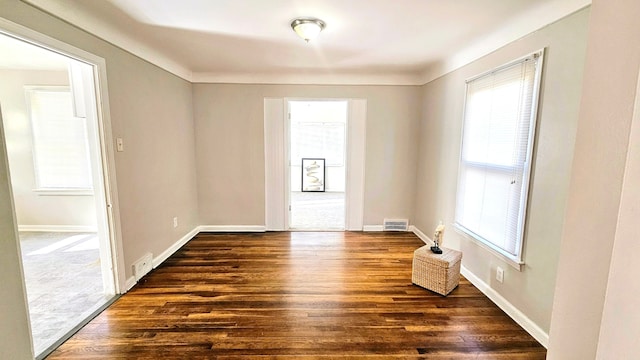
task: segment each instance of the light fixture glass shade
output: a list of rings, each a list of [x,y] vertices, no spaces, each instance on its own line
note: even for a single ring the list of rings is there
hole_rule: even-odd
[[[294,20],[291,24],[292,29],[303,39],[308,42],[316,38],[319,34],[325,27],[325,23],[321,20],[312,18],[300,18]]]

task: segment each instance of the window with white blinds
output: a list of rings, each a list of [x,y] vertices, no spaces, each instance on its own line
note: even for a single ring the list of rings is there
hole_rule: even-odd
[[[325,166],[345,166],[346,129],[346,122],[349,102],[341,100],[293,100],[288,102],[289,106],[290,130],[290,160],[292,166],[301,166],[301,158],[325,158]]]
[[[459,229],[516,263],[522,264],[522,248],[529,180],[542,61],[542,51],[467,81],[461,154],[460,158],[455,221]]]
[[[322,123],[310,122],[291,122],[291,158],[292,164],[301,164],[301,158],[325,158],[326,166],[344,166],[345,124],[333,122]]]
[[[72,105],[72,95],[68,88],[62,87],[27,88],[27,96],[33,132],[33,152],[37,190],[92,190],[92,182],[87,138],[86,119],[73,116]]]

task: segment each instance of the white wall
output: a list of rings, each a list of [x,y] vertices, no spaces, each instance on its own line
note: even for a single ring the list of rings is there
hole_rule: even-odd
[[[445,246],[462,250],[464,266],[519,310],[545,333],[549,331],[556,273],[566,197],[569,189],[570,169],[579,108],[589,11],[582,10],[502,48],[464,67],[425,85],[423,95],[423,113],[421,123],[416,195],[415,225],[429,235],[441,219],[448,228],[443,241]],[[456,191],[466,79],[511,61],[542,48],[546,48],[531,185],[525,234],[524,257],[525,265],[521,273],[500,258],[454,230]],[[504,283],[495,282],[495,274],[497,265],[505,270]]]
[[[82,226],[92,228],[96,228],[96,218],[94,196],[79,196],[39,195],[33,191],[36,187],[32,146],[32,129],[27,104],[25,98],[25,86],[39,86],[44,85],[69,86],[68,71],[9,70],[0,68],[0,101],[3,107],[4,115],[4,121],[16,214],[19,226],[43,226],[53,229],[57,226],[64,225]]]
[[[157,256],[166,250],[197,226],[197,207],[192,88],[190,83],[79,29],[17,0],[1,0],[0,5],[0,16],[8,20],[57,39],[106,59],[106,67],[111,119],[111,131],[114,137],[123,137],[126,151],[115,154],[116,169],[115,180],[118,189],[119,217],[123,246],[125,279],[132,276],[132,263],[148,251]],[[16,354],[7,358],[19,360],[30,358],[26,354],[30,353],[29,337],[21,332],[21,327],[28,326],[23,313],[24,301],[19,302],[12,296],[13,302],[2,301],[2,321],[0,328],[3,332],[13,332],[12,336],[0,336],[0,352]],[[0,227],[0,238],[3,244],[3,255],[11,259],[3,262],[2,282],[21,282],[19,257],[15,245],[9,246],[4,243],[15,237],[10,228]],[[7,204],[10,200],[7,192],[0,193],[0,204]],[[173,216],[179,217],[179,227],[173,228]],[[2,170],[5,178],[8,172]],[[9,289],[17,289],[12,284]]]
[[[128,279],[132,275],[131,264],[145,253],[160,254],[197,226],[197,207],[192,88],[190,83],[75,27],[17,0],[1,0],[0,5],[0,15],[8,20],[55,38],[106,59],[106,66],[112,131],[113,137],[124,138],[125,151],[115,153],[117,187],[119,192],[120,220],[124,251],[125,275]],[[179,217],[179,227],[173,228],[173,216]]]
[[[0,0],[0,16],[10,21],[55,38],[105,59],[110,103],[112,134],[125,140],[125,152],[115,154],[116,168],[115,179],[119,192],[120,220],[124,258],[124,278],[132,277],[132,263],[148,251],[157,256],[197,226],[197,207],[192,88],[191,84],[92,35],[17,0]],[[0,245],[2,293],[9,292],[0,298],[0,312],[2,319],[0,326],[0,357],[20,360],[33,358],[28,330],[29,325],[25,309],[19,252],[15,242],[14,228],[9,225],[13,217],[4,213],[0,221]],[[6,213],[12,201],[8,191],[0,191],[0,208]],[[0,167],[0,178],[7,179],[8,168]],[[179,217],[179,227],[173,228],[173,216]]]
[[[412,218],[417,151],[417,134],[420,111],[420,87],[410,86],[332,86],[284,85],[194,84],[194,98],[196,130],[196,148],[198,168],[198,191],[201,223],[205,225],[264,225],[265,220],[264,149],[264,98],[312,98],[367,99],[364,225],[381,225],[384,218]]]
[[[633,190],[623,191],[625,168],[631,182],[635,178],[636,164],[627,163],[627,156],[636,160],[637,147],[629,154],[629,138],[636,95],[636,87],[640,65],[640,2],[633,0],[595,0],[592,6],[584,82],[569,195],[561,244],[551,327],[548,359],[568,360],[595,359],[624,359],[637,358],[638,327],[637,286],[637,239],[638,218],[630,219],[630,203],[637,195]],[[617,303],[628,309],[629,313],[622,314],[610,308]],[[633,133],[633,145],[637,145],[637,135]],[[600,339],[603,343],[603,349],[597,350]],[[624,346],[615,350],[614,344]],[[633,354],[628,357],[614,354]],[[605,296],[609,303],[605,309]]]

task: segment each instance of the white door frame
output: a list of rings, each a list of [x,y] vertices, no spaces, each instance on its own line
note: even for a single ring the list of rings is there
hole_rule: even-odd
[[[97,206],[98,227],[108,231],[108,246],[111,262],[112,289],[115,294],[120,294],[126,292],[126,286],[125,271],[117,192],[115,173],[115,161],[111,129],[111,124],[107,86],[106,63],[104,59],[95,55],[0,17],[0,33],[77,60],[91,66],[93,70],[93,81],[95,89],[95,98],[89,100],[96,110],[97,117],[92,123],[97,142],[92,159],[92,164],[100,164],[93,169],[94,177],[94,192],[97,205],[102,202],[102,206]]]
[[[346,194],[345,203],[346,207],[345,222],[345,230],[354,231],[363,231],[364,203],[364,181],[366,130],[366,99],[322,98],[264,98],[264,135],[265,157],[265,223],[267,231],[289,231],[289,160],[288,105],[289,101],[311,101],[348,100],[347,136]]]
[[[346,170],[346,207],[345,229],[351,231],[362,231],[364,222],[364,202],[366,147],[366,133],[367,101],[364,99],[353,99],[349,101],[349,108],[347,135],[347,162],[348,166]]]

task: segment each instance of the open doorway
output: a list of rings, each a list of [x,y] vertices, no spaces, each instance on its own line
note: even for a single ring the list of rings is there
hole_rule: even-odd
[[[290,208],[289,227],[293,230],[345,230],[346,177],[347,159],[346,152],[348,100],[292,100],[288,102],[289,114],[289,196]]]
[[[98,110],[93,66],[78,60],[27,42],[0,32],[0,102],[3,114],[4,141],[7,148],[15,214],[17,221],[34,350],[38,358],[42,358],[74,332],[80,325],[111,301],[117,292],[112,237],[108,215]]]
[[[290,184],[289,165],[291,161],[290,155],[289,124],[288,118],[289,102],[297,99],[275,98],[264,98],[264,105],[265,199],[265,229],[269,231],[285,231],[290,230]],[[344,229],[350,231],[362,231],[364,220],[364,192],[366,136],[367,99],[346,99],[348,114],[346,130],[346,151],[345,222]]]

